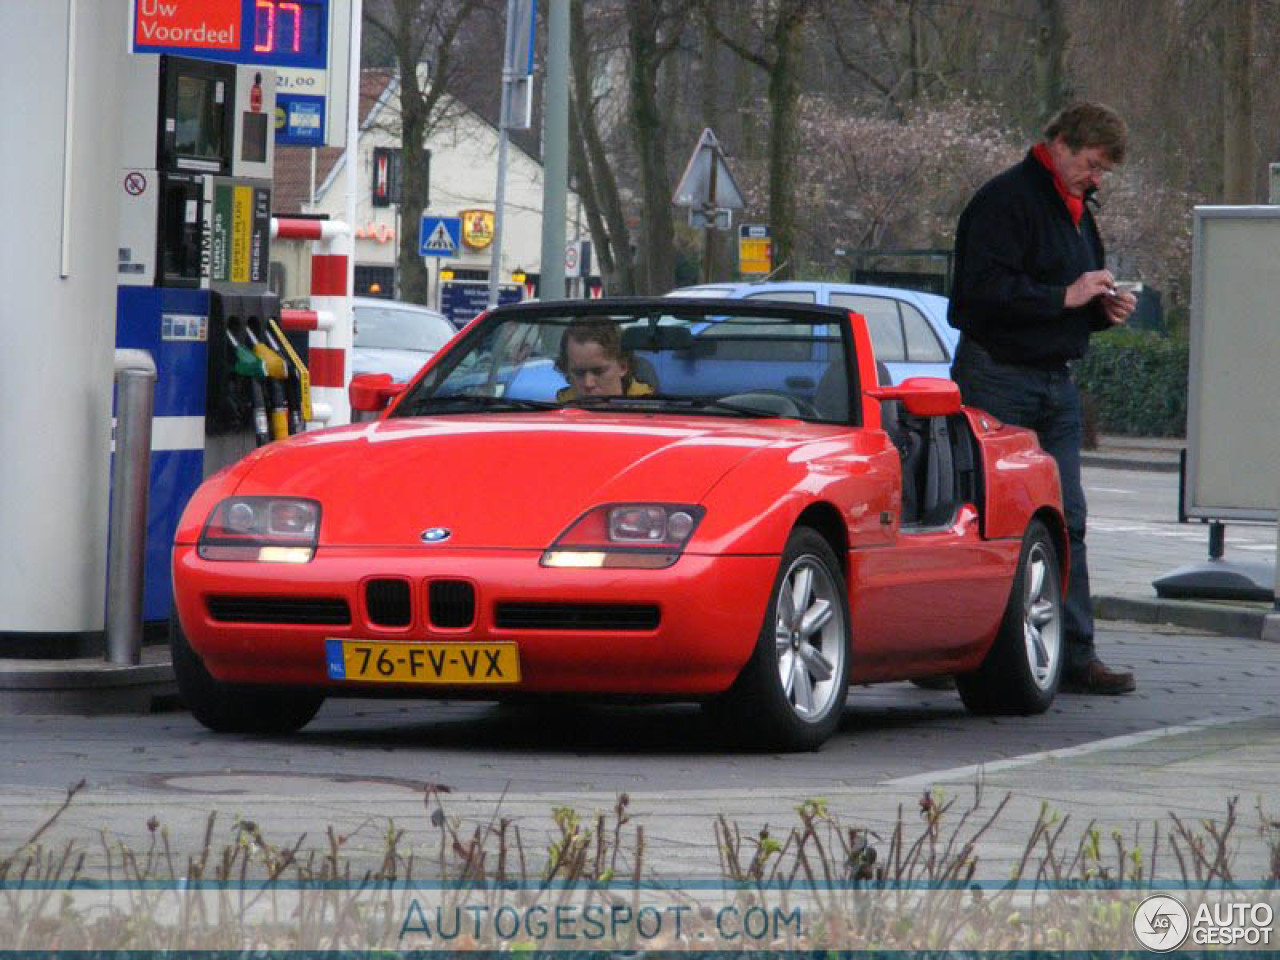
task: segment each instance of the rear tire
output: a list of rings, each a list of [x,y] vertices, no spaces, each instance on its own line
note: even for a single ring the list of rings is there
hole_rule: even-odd
[[[175,610],[170,617],[170,644],[173,667],[180,696],[195,718],[204,726],[216,732],[273,734],[291,733],[301,729],[315,716],[324,700],[323,694],[234,685],[215,680],[185,637]]]
[[[732,725],[733,735],[759,748],[786,751],[816,750],[835,732],[841,720],[848,687],[849,665],[848,598],[838,561],[826,540],[809,527],[798,527],[792,532],[783,553],[755,650],[733,687],[713,704],[712,710]]]
[[[1064,657],[1061,564],[1052,538],[1042,521],[1033,520],[1026,531],[1008,603],[997,635],[980,669],[956,678],[958,690],[967,709],[976,715],[1010,714],[1019,715],[1042,713],[1052,704],[1059,685]]]

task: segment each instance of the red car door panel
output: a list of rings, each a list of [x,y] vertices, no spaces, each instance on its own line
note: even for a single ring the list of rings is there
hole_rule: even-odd
[[[1011,541],[987,541],[982,538],[977,510],[971,505],[963,505],[949,527],[919,532],[899,532],[895,542],[887,548],[856,551],[852,556],[852,609],[854,678],[867,681],[976,667],[998,625],[1005,605],[1019,544]]]

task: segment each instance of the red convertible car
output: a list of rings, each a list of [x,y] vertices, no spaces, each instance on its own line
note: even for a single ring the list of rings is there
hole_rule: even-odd
[[[835,731],[851,684],[954,675],[964,704],[975,713],[1044,712],[1056,694],[1062,662],[1062,602],[1067,550],[1056,467],[1030,433],[963,406],[954,382],[921,377],[882,387],[863,317],[831,307],[747,301],[615,300],[514,304],[479,317],[406,386],[377,373],[356,377],[350,387],[353,409],[382,412],[375,420],[301,435],[264,447],[205,481],[178,525],[173,554],[175,613],[171,641],[179,691],[199,721],[217,731],[298,730],[329,696],[521,699],[547,694],[702,702],[748,742],[775,749],[815,749]]]

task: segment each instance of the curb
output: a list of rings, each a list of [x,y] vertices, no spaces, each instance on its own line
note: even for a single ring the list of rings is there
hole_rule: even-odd
[[[1263,630],[1268,614],[1273,612],[1271,604],[1245,605],[1195,601],[1099,595],[1093,597],[1094,616],[1101,620],[1119,620],[1150,624],[1156,623],[1173,625],[1223,635],[1249,639],[1264,639]]]
[[[153,711],[158,705],[176,698],[177,692],[172,666],[165,651],[164,656],[135,666],[109,665],[97,660],[47,661],[4,661],[0,669],[0,716],[57,714],[64,715],[145,714]]]
[[[1179,463],[1174,461],[1144,459],[1140,457],[1129,457],[1097,452],[1083,451],[1081,455],[1081,464],[1089,466],[1147,472],[1178,473],[1180,468]]]

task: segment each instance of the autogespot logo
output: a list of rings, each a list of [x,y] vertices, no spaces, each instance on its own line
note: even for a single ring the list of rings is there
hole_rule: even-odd
[[[1153,952],[1169,952],[1180,946],[1186,938],[1190,927],[1190,916],[1185,906],[1175,898],[1165,895],[1154,895],[1141,902],[1134,913],[1133,922],[1134,934],[1143,946]]]

